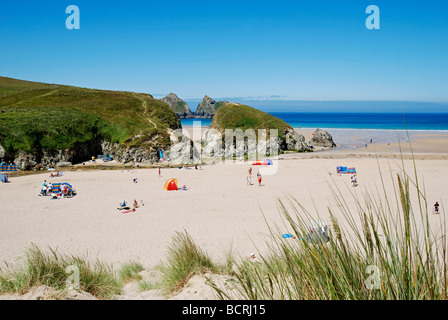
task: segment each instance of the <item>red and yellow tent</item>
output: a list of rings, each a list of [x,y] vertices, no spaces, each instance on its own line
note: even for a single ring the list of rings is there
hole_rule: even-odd
[[[177,191],[178,189],[178,180],[176,179],[170,179],[168,180],[167,180],[164,186],[164,190],[169,191]]]

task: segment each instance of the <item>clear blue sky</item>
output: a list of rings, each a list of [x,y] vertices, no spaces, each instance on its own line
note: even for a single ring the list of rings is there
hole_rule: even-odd
[[[212,97],[250,97],[286,100],[398,100],[448,103],[448,1],[389,1],[370,0],[292,1],[102,1],[64,0],[50,1],[16,1],[0,1],[0,75],[22,79],[95,88],[146,92],[156,95],[174,92],[184,99],[198,99],[207,94]],[[366,7],[373,4],[381,9],[381,30],[369,30],[365,27]],[[66,6],[74,4],[80,8],[80,30],[69,30],[65,28]]]

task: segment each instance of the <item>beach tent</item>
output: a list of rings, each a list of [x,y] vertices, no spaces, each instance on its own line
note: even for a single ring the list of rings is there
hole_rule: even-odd
[[[0,174],[0,182],[7,183],[8,181],[8,177],[6,175]]]
[[[252,162],[252,165],[262,165],[262,162],[261,162],[257,160],[257,162],[256,160],[253,164]]]
[[[266,159],[263,163],[263,165],[273,165],[272,161],[270,159]]]
[[[178,189],[177,183],[178,185],[178,180],[176,179],[169,179],[165,184],[164,186],[164,190],[169,191],[177,191]]]

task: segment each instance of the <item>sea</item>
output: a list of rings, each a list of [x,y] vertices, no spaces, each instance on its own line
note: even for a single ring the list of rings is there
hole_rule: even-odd
[[[305,128],[314,129],[318,128],[327,129],[366,129],[389,130],[411,130],[434,131],[448,131],[448,113],[411,113],[407,114],[389,113],[303,113],[281,112],[271,112],[270,114],[283,120],[295,128]],[[211,119],[198,119],[193,118],[189,119],[181,119],[182,125],[188,126],[192,126],[194,121],[201,121],[201,126],[208,127],[211,123]]]
[[[283,120],[295,128],[302,129],[315,129],[320,128],[329,131],[338,147],[337,149],[349,149],[356,148],[373,143],[383,143],[406,142],[412,141],[414,136],[424,133],[444,134],[448,134],[448,113],[411,113],[407,114],[397,113],[305,113],[279,112],[269,112],[270,114]],[[199,121],[202,127],[209,127],[211,123],[211,119],[181,119],[182,126],[193,126],[195,122]]]

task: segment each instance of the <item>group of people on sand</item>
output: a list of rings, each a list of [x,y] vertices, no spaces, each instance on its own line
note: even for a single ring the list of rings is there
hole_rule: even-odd
[[[53,190],[54,188],[51,182],[47,183],[45,179],[42,185],[40,196],[45,196],[50,195],[52,199],[56,199],[63,198],[65,197],[63,196],[68,194],[68,190],[67,186],[62,184],[58,186],[57,190]]]
[[[249,173],[247,177],[247,185],[252,185],[252,167],[250,167],[248,173]],[[262,178],[261,174],[258,172],[257,171],[257,176],[258,186],[261,186]]]

